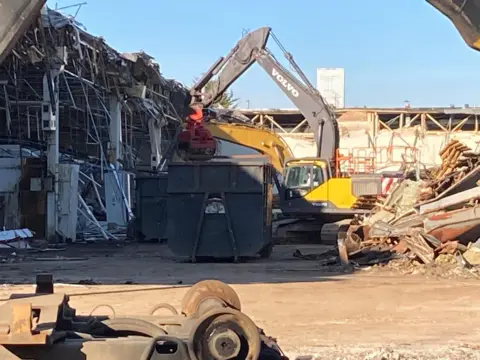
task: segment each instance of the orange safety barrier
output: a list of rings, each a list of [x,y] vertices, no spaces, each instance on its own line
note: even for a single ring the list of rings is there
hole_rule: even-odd
[[[412,164],[416,162],[417,156],[417,148],[409,146],[387,146],[374,148],[370,147],[341,148],[337,149],[336,169],[338,174],[345,176],[354,174],[371,173],[375,172],[387,167],[405,164]]]

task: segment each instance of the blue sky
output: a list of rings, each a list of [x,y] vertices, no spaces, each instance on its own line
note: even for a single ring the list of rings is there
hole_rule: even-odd
[[[314,84],[316,67],[344,67],[346,87],[345,106],[393,107],[402,106],[404,100],[409,100],[412,106],[480,105],[480,54],[467,46],[449,20],[423,0],[275,0],[245,0],[241,1],[195,0],[144,0],[130,1],[108,0],[92,0],[82,7],[77,19],[82,22],[90,33],[103,36],[110,45],[120,51],[134,51],[143,50],[156,58],[164,75],[190,85],[193,79],[208,69],[217,58],[228,53],[242,35],[244,29],[253,30],[262,26],[271,26],[274,32]],[[268,77],[258,65],[255,65],[232,86],[233,93],[241,99],[240,107],[246,107],[248,99],[251,108],[270,108],[293,107],[290,101]],[[47,1],[50,7],[71,5],[80,1]],[[270,48],[279,59],[282,54],[271,39]]]

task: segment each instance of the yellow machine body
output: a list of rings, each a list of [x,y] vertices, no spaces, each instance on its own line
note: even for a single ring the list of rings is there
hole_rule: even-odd
[[[205,126],[215,138],[234,143],[253,149],[270,158],[273,166],[282,177],[277,185],[279,192],[280,207],[284,213],[292,215],[315,215],[329,213],[340,215],[349,215],[359,212],[351,208],[357,199],[352,190],[352,178],[334,178],[326,161],[318,158],[295,158],[286,142],[277,134],[267,129],[246,124],[224,123],[210,121]],[[309,184],[308,177],[312,178]]]

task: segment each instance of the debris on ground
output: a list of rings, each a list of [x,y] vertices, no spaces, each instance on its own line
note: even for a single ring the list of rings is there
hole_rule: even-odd
[[[34,233],[27,229],[18,229],[14,230],[7,230],[0,232],[0,263],[7,263],[9,264],[22,262],[26,260],[35,260],[36,254],[50,252],[66,251],[66,247],[61,244],[53,245],[55,244],[49,244],[44,240],[36,239],[32,239],[33,234]]]
[[[378,272],[383,272],[387,271],[394,274],[409,275],[422,275],[431,278],[435,278],[439,279],[443,278],[452,279],[480,279],[480,268],[476,267],[468,268],[462,266],[458,264],[458,261],[454,255],[442,254],[435,259],[435,264],[427,266],[420,261],[406,257],[400,259],[396,259],[388,262],[362,268],[363,271]]]
[[[59,261],[63,262],[72,261],[85,261],[89,259],[85,257],[69,257],[57,256],[55,257],[44,257],[34,258],[34,261]]]
[[[29,246],[27,239],[34,237],[34,232],[27,228],[22,228],[24,229],[20,229],[4,230],[0,231],[0,248],[21,248],[25,249],[30,247]]]
[[[80,285],[101,285],[101,284],[97,282],[92,279],[81,279],[83,280],[79,280],[78,283]]]
[[[476,266],[480,265],[480,248],[478,247],[473,247],[473,246],[463,253],[463,258],[470,264],[474,266]]]
[[[8,245],[8,243],[13,242],[18,242],[19,240],[24,239],[32,238],[34,234],[34,232],[29,229],[25,228],[24,229],[20,229],[4,230],[0,231],[0,244],[3,246]]]
[[[427,265],[437,265],[436,259],[445,254],[455,256],[458,267],[470,269],[480,264],[480,254],[474,250],[476,241],[480,236],[480,208],[477,203],[480,198],[480,154],[472,152],[469,148],[456,140],[451,140],[440,153],[442,163],[439,167],[425,170],[422,178],[413,180],[407,173],[404,180],[398,182],[384,198],[379,200],[369,216],[350,226],[346,235],[346,239],[349,258],[360,253],[368,254],[374,251],[378,254],[383,253],[400,255]]]
[[[469,275],[478,276],[475,269],[480,266],[480,224],[480,155],[456,140],[452,140],[440,152],[442,163],[439,167],[418,171],[419,166],[410,172],[405,171],[403,178],[391,187],[388,193],[377,199],[369,215],[352,221],[347,231],[338,234],[338,249],[335,255],[341,264],[351,264],[358,267],[379,265],[391,262],[397,264],[416,263],[433,267],[446,266],[462,269]],[[293,256],[319,261],[326,264],[334,263],[331,254],[322,254],[318,257],[298,253]]]

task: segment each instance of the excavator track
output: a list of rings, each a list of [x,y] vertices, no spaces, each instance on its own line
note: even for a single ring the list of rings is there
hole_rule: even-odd
[[[336,245],[340,233],[347,231],[352,221],[350,218],[341,220],[334,222],[323,222],[316,219],[308,219],[285,218],[275,222],[273,231],[276,244],[277,243],[282,243],[286,244],[291,243],[305,243],[331,245]]]

